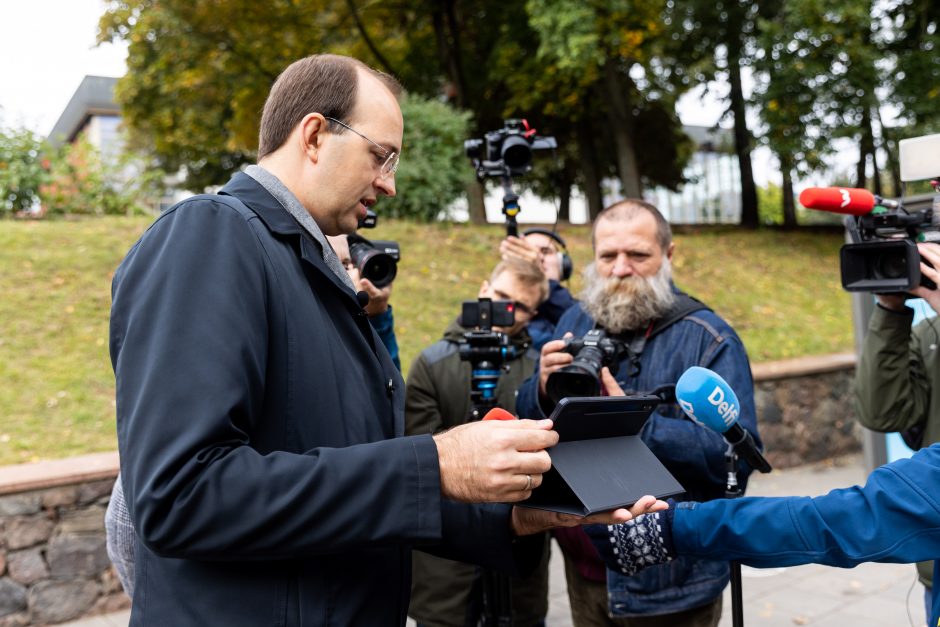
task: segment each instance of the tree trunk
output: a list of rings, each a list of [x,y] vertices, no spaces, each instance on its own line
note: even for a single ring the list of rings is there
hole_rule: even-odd
[[[467,187],[468,213],[470,222],[474,224],[481,225],[487,224],[487,220],[484,200],[485,192],[485,187],[482,183],[474,179]]]
[[[781,159],[782,181],[782,196],[783,226],[787,229],[796,228],[798,225],[793,191],[792,170],[792,165],[791,161],[788,157],[787,159]]]
[[[566,222],[570,223],[570,207],[572,184],[572,176],[566,164],[559,177],[559,201],[556,218],[557,222]]]
[[[875,194],[881,195],[881,189],[880,174],[875,153],[871,112],[869,108],[865,107],[862,112],[862,117],[860,125],[860,150],[859,161],[857,167],[857,187],[862,188],[866,187],[866,168],[869,156],[871,157],[873,168],[873,189]]]
[[[734,129],[735,149],[738,159],[741,183],[741,226],[748,228],[757,228],[759,224],[757,194],[753,174],[750,151],[750,133],[747,127],[745,102],[741,77],[740,61],[737,52],[733,54],[729,51],[728,60],[728,65],[730,88],[730,106],[734,119]]]
[[[439,54],[444,70],[449,78],[454,91],[453,96],[453,102],[459,108],[467,108],[467,93],[462,65],[462,51],[455,33],[459,32],[459,26],[452,0],[447,0],[443,2],[431,1],[432,21],[435,33]]]
[[[625,76],[616,68],[615,61],[609,60],[604,67],[605,89],[609,109],[610,129],[612,133],[617,157],[618,173],[622,188],[623,196],[631,198],[641,198],[642,189],[634,145],[634,120],[630,104],[633,86],[631,80]]]
[[[583,190],[588,205],[588,221],[592,222],[603,208],[603,199],[601,189],[601,181],[596,152],[593,139],[593,130],[590,123],[589,118],[581,118],[577,123],[578,148],[580,159],[581,172],[584,181]]]
[[[884,126],[880,111],[880,108],[876,107],[875,110],[881,132],[882,142],[881,146],[886,155],[886,164],[892,184],[891,194],[895,197],[901,197],[901,185],[899,163],[896,155],[897,145],[896,139],[893,135],[893,129]]]

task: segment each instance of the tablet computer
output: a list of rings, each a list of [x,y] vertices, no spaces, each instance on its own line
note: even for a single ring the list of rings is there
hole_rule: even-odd
[[[651,414],[662,400],[657,397],[644,395],[623,397],[573,397],[563,398],[556,406],[550,417],[554,422],[554,430],[559,433],[560,442],[637,435]]]

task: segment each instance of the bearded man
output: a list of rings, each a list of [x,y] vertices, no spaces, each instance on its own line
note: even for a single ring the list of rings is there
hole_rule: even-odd
[[[608,368],[601,369],[602,392],[611,395],[648,392],[673,383],[691,366],[701,366],[719,373],[736,392],[741,404],[740,423],[760,445],[753,399],[753,385],[748,359],[742,342],[729,325],[705,305],[677,289],[672,282],[671,261],[675,248],[669,224],[652,204],[628,198],[600,212],[593,225],[594,261],[584,271],[585,284],[580,303],[567,311],[556,326],[554,339],[543,346],[535,374],[521,386],[515,407],[521,417],[549,416],[554,405],[545,392],[548,375],[573,361],[574,357],[563,350],[566,336],[580,337],[597,327],[627,346],[614,375]],[[607,570],[585,534],[579,530],[575,533],[555,532],[564,557],[574,627],[609,625],[637,627],[714,626],[720,621],[722,592],[730,577],[729,563],[683,558],[629,577]],[[726,485],[725,444],[721,436],[688,420],[676,404],[662,404],[647,422],[641,434],[646,444],[686,489],[684,498],[701,501],[723,497]],[[745,486],[750,469],[741,463],[736,474],[740,485]]]

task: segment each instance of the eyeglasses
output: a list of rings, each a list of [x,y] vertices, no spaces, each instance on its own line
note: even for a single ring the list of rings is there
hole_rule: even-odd
[[[358,135],[379,149],[384,159],[380,169],[380,174],[381,178],[386,179],[394,174],[397,170],[400,156],[397,152],[388,150],[379,144],[340,120],[330,117],[325,117],[325,119],[338,124]]]

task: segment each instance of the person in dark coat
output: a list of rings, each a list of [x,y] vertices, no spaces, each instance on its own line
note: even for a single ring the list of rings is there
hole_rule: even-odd
[[[590,521],[502,505],[527,498],[551,463],[545,450],[558,440],[548,421],[476,422],[433,436],[403,437],[403,381],[373,329],[349,278],[324,236],[350,233],[380,195],[393,195],[403,127],[394,80],[353,59],[317,54],[290,65],[276,81],[262,111],[258,164],[234,176],[219,194],[196,196],[167,209],[134,245],[114,275],[109,348],[116,379],[117,424],[123,490],[137,540],[131,625],[228,626],[404,625],[407,610],[412,546],[514,572],[533,565],[541,547],[520,537],[556,525]],[[632,513],[666,505],[648,497]],[[630,511],[616,510],[607,519],[629,519]]]

